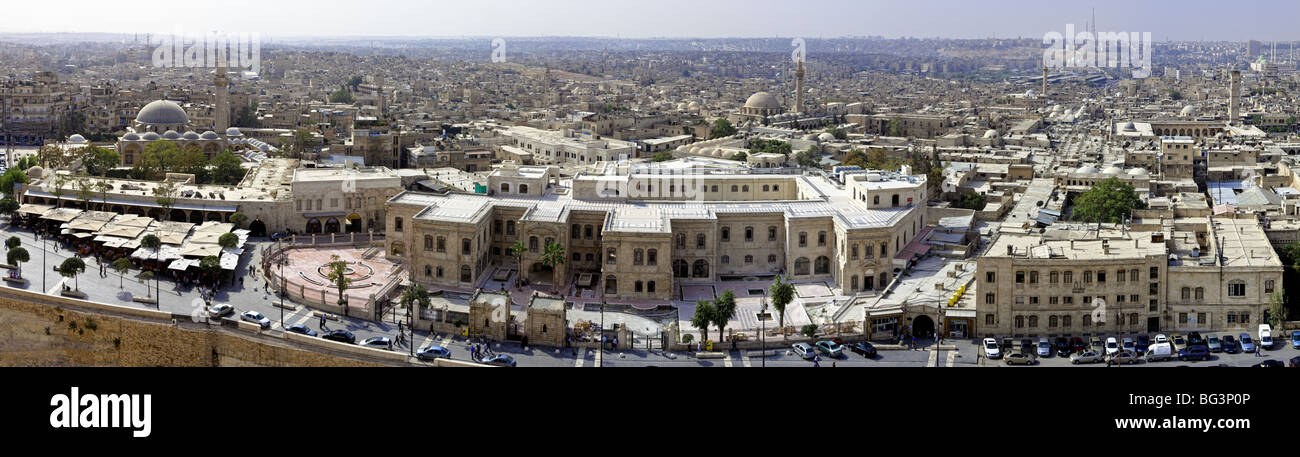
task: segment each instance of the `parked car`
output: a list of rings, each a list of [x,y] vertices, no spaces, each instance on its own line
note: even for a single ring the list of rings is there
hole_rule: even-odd
[[[1032,339],[1021,339],[1020,352],[1023,354],[1036,354],[1036,346]]]
[[[1053,353],[1053,348],[1051,344],[1046,338],[1040,338],[1037,344],[1037,351],[1036,355],[1040,357],[1050,357]]]
[[[300,334],[313,337],[317,336],[317,332],[313,330],[302,324],[293,324],[286,328],[286,331]]]
[[[1262,362],[1255,364],[1249,365],[1255,367],[1285,367],[1285,364],[1277,360],[1269,359]]]
[[[1006,354],[1011,353],[1014,348],[1014,340],[1011,338],[1002,338],[1000,345],[1001,353]]]
[[[511,356],[504,354],[496,354],[478,361],[483,364],[506,367],[516,367],[516,362]]]
[[[1162,334],[1157,334],[1154,339],[1153,338],[1154,343],[1161,344],[1170,342],[1170,340],[1166,335]]]
[[[1256,352],[1256,344],[1255,342],[1248,333],[1243,332],[1239,334],[1241,350],[1250,353]]]
[[[1133,364],[1138,362],[1140,358],[1135,352],[1128,350],[1124,350],[1111,354],[1107,355],[1106,362],[1107,366],[1119,364]]]
[[[800,342],[792,344],[792,349],[794,353],[804,359],[813,359],[816,355],[816,350],[810,345],[806,343]]]
[[[1147,351],[1150,345],[1150,341],[1147,335],[1139,335],[1136,340],[1135,345],[1135,352],[1139,355],[1144,355]]]
[[[362,346],[377,348],[387,349],[391,350],[392,344],[392,340],[388,337],[372,337],[364,340],[359,344]]]
[[[1240,352],[1241,348],[1237,341],[1233,336],[1229,334],[1230,335],[1224,335],[1221,340],[1222,351],[1231,354]]]
[[[1105,354],[1108,356],[1112,354],[1118,353],[1120,349],[1118,340],[1114,337],[1107,337],[1105,344]]]
[[[1258,340],[1257,344],[1263,349],[1272,349],[1273,342],[1270,324],[1260,324],[1258,332]]]
[[[1208,361],[1210,357],[1210,353],[1205,345],[1191,345],[1179,351],[1178,356],[1179,360],[1184,361],[1193,360]]]
[[[1291,344],[1293,349],[1300,349],[1300,331],[1293,331],[1291,334]]]
[[[1014,353],[1007,355],[1005,361],[1007,365],[1031,365],[1036,363],[1036,357],[1030,353]]]
[[[864,357],[871,358],[875,357],[877,354],[876,350],[872,344],[868,342],[863,341],[854,343],[848,346],[850,350]],[[987,341],[992,339],[986,339]]]
[[[1089,363],[1096,363],[1104,361],[1104,356],[1098,352],[1089,350],[1087,351],[1076,353],[1069,356],[1070,360],[1072,364]]]
[[[1088,349],[1088,345],[1086,341],[1079,337],[1073,337],[1071,341],[1073,352],[1081,352]]]
[[[1179,334],[1174,334],[1171,339],[1171,343],[1173,350],[1177,351],[1182,349],[1187,346],[1187,340],[1183,335]]]
[[[832,341],[824,340],[815,343],[815,347],[817,351],[831,358],[840,358],[843,354],[843,349],[841,345]]]
[[[246,311],[241,314],[241,320],[247,321],[259,324],[261,328],[266,329],[271,326],[271,321],[259,312],[250,310],[251,311]]]
[[[1121,345],[1122,350],[1132,352],[1136,352],[1135,341],[1130,337],[1123,337]]]
[[[210,317],[215,318],[220,318],[234,313],[235,311],[232,305],[226,304],[218,304],[207,307],[207,310]]]
[[[1064,337],[1058,337],[1055,342],[1055,349],[1057,357],[1067,357],[1074,352],[1073,347],[1070,343],[1069,339]]]
[[[320,337],[334,341],[351,344],[355,344],[356,338],[351,332],[343,329],[337,329],[328,332]]]
[[[1199,345],[1206,345],[1204,338],[1197,332],[1191,332],[1187,335],[1186,342],[1186,346]]]
[[[1104,344],[1102,338],[1094,336],[1090,338],[1089,343],[1089,349],[1100,352],[1104,351]]]
[[[1223,349],[1221,341],[1216,334],[1208,334],[1205,340],[1207,348],[1211,352],[1222,352]]]
[[[1150,346],[1145,354],[1145,359],[1147,362],[1151,362],[1167,360],[1173,357],[1175,353],[1169,343],[1165,342],[1166,343],[1157,343]]]
[[[430,345],[419,348],[416,352],[416,357],[420,360],[433,360],[439,358],[451,358],[450,350],[442,346],[434,345]]]
[[[995,339],[993,338],[984,338],[983,343],[986,357],[990,359],[998,359],[1002,357],[1002,352]]]

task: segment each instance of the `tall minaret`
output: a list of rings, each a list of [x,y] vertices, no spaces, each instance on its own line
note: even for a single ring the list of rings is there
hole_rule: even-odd
[[[376,82],[376,86],[378,90],[379,104],[379,118],[386,118],[386,108],[383,84],[384,86],[384,79],[382,76],[378,76],[375,78]]]
[[[1239,99],[1241,80],[1241,74],[1239,70],[1232,70],[1230,74],[1230,98],[1228,112],[1228,123],[1234,125],[1237,123],[1239,115]]]
[[[216,109],[214,123],[216,132],[223,136],[229,127],[230,112],[228,102],[229,82],[225,65],[219,65],[216,69],[214,79],[216,105]]]
[[[1041,96],[1046,97],[1047,93],[1048,75],[1048,69],[1046,65],[1042,65],[1042,79]]]
[[[796,77],[795,112],[800,112],[804,109],[803,104],[804,89],[803,82],[805,73],[803,63],[804,57],[802,52],[799,57],[799,61],[797,62]]]

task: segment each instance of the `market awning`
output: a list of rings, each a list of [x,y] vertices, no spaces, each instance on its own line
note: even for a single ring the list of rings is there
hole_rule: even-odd
[[[48,205],[30,204],[22,204],[16,212],[22,214],[37,215],[41,215],[53,209],[53,206]]]
[[[962,318],[976,318],[976,310],[970,309],[956,309],[954,310],[948,310],[944,312],[945,316],[949,317]]]

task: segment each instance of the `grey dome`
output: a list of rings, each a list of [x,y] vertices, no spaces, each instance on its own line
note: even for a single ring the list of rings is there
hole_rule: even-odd
[[[242,136],[242,134],[237,127],[231,127],[226,130],[226,136],[231,137]]]
[[[774,96],[766,92],[757,92],[748,98],[744,106],[748,108],[775,109],[781,109],[781,105]]]
[[[163,138],[171,140],[180,139],[180,134],[174,130],[168,130],[162,134]]]
[[[88,142],[82,135],[78,134],[74,134],[68,138],[67,143],[76,144],[80,144]]]
[[[186,131],[182,136],[184,139],[189,140],[196,140],[200,139],[199,134],[193,131]]]
[[[127,132],[122,138],[122,140],[129,141],[136,141],[140,140],[140,136],[137,134],[133,132]]]
[[[143,140],[150,141],[159,140],[161,137],[155,132],[146,132],[142,137]]]
[[[135,121],[145,124],[170,125],[183,125],[189,123],[188,117],[183,108],[174,102],[163,100],[159,100],[148,103],[138,113]]]
[[[202,139],[207,140],[214,140],[219,139],[219,137],[215,132],[211,131],[205,131],[201,136]]]

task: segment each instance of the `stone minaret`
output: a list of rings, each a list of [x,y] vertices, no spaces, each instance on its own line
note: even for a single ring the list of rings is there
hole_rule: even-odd
[[[1045,64],[1042,68],[1042,80],[1041,95],[1045,97],[1047,95],[1048,73],[1048,69]]]
[[[215,129],[218,134],[223,135],[229,127],[230,111],[228,103],[229,81],[225,66],[221,65],[216,68],[214,79],[216,106],[216,111],[214,115],[214,121]]]
[[[386,108],[383,85],[384,85],[384,79],[381,75],[375,78],[376,82],[375,83],[378,90],[379,104],[379,118],[386,118]]]
[[[796,83],[795,106],[794,112],[800,112],[804,109],[803,105],[804,87],[803,82],[805,73],[803,63],[804,57],[801,53],[796,70]]]
[[[1241,74],[1239,70],[1232,70],[1230,74],[1230,92],[1228,112],[1228,120],[1230,124],[1236,124],[1239,117],[1240,92],[1241,80]]]

